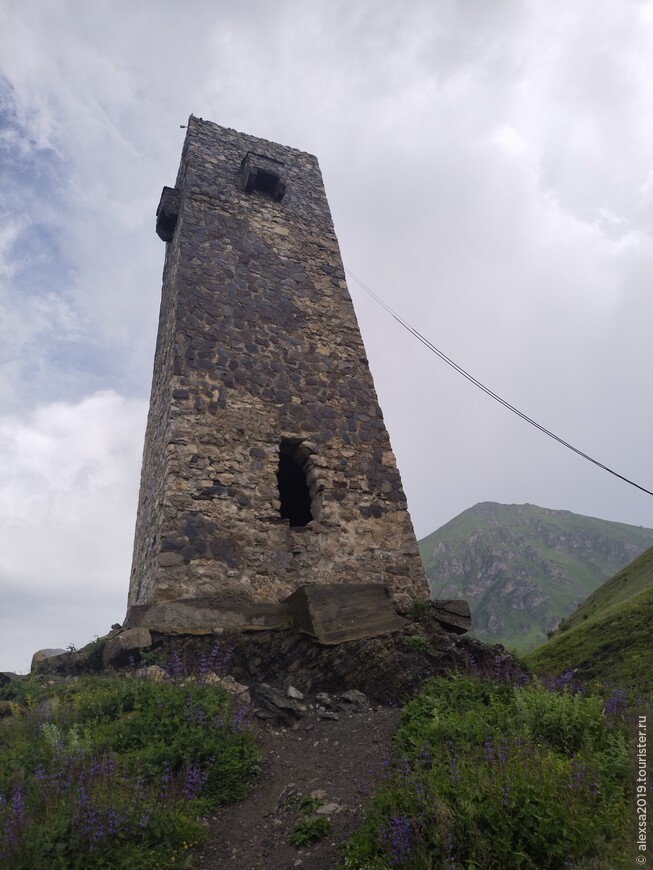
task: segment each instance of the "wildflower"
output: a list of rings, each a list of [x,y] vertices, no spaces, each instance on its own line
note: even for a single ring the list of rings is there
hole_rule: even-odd
[[[176,650],[173,650],[166,664],[166,671],[168,676],[173,679],[182,677],[186,675],[186,670]]]
[[[232,713],[231,726],[235,731],[240,731],[245,730],[250,726],[246,719],[249,708],[247,704],[243,704],[236,710]]]
[[[492,763],[495,759],[495,752],[493,740],[491,736],[487,736],[484,746],[485,758],[488,763]]]
[[[604,705],[604,713],[607,715],[618,715],[625,710],[627,698],[626,692],[618,686]]]
[[[15,790],[12,799],[12,818],[13,824],[17,827],[22,826],[26,818],[26,808],[21,788],[19,785]]]
[[[195,765],[190,765],[186,770],[182,792],[183,797],[189,800],[196,799],[207,780],[208,773]]]
[[[453,836],[451,831],[447,830],[445,834],[444,843],[446,852],[447,860],[447,870],[452,870],[455,866],[455,858],[453,852]]]
[[[571,786],[575,791],[581,787],[584,777],[585,765],[575,758],[572,761],[572,781]]]
[[[390,819],[390,829],[383,832],[383,839],[389,845],[390,853],[390,864],[394,867],[401,865],[407,859],[410,854],[412,846],[412,830],[410,820],[404,815],[394,816]]]
[[[172,776],[170,772],[170,765],[166,763],[163,767],[163,772],[161,775],[161,791],[158,793],[162,800],[168,797],[168,793],[170,790],[170,783],[172,779]]]

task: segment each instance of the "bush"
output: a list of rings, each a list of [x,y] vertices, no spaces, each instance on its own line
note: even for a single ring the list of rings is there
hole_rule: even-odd
[[[537,684],[521,687],[468,677],[434,679],[404,710],[382,786],[376,794],[366,822],[346,846],[343,868],[480,868],[490,870],[565,868],[587,859],[597,868],[617,868],[625,851],[627,819],[627,734],[621,721],[604,716],[602,698],[570,693],[554,693]]]
[[[37,686],[20,692],[28,712],[3,721],[0,748],[0,864],[13,870],[97,868],[158,868],[182,861],[183,854],[206,835],[200,816],[207,808],[243,797],[259,768],[259,755],[246,726],[243,709],[234,709],[224,689],[195,680],[171,680],[159,683],[124,677],[107,679],[92,677],[59,683],[47,691]]]

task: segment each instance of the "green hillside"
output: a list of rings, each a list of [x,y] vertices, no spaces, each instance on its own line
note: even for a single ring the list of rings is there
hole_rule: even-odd
[[[475,505],[418,543],[432,595],[441,598],[465,597],[469,602],[472,612],[472,632],[487,642],[497,642],[524,651],[542,643],[550,632],[598,587],[653,543],[653,530],[530,505],[502,505],[488,502]]]
[[[632,562],[593,592],[571,615],[562,621],[559,627],[560,632],[566,631],[580,624],[584,621],[601,615],[611,608],[627,601],[640,593],[653,587],[653,547],[643,553]]]
[[[525,661],[536,673],[551,676],[570,670],[577,670],[580,678],[586,681],[608,682],[645,695],[653,692],[653,671],[650,666],[652,650],[651,627],[653,623],[653,587],[641,592],[628,601],[613,606],[600,615],[579,624],[572,629],[557,634],[542,646],[526,655]]]

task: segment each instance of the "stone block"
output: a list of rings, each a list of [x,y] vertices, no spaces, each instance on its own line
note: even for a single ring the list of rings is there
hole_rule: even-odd
[[[188,598],[154,603],[150,605],[135,606],[130,609],[129,626],[143,626],[158,632],[170,634],[210,634],[219,629],[233,628],[252,631],[291,628],[292,622],[287,606],[282,603],[218,600],[207,598]]]
[[[102,652],[102,661],[105,666],[119,666],[128,662],[130,657],[137,651],[150,647],[152,643],[150,631],[144,627],[128,628],[111,639],[105,645]]]
[[[466,633],[471,627],[471,614],[468,602],[464,599],[455,599],[451,600],[433,600],[428,603],[429,612],[445,630],[455,633],[460,634]]]
[[[347,641],[377,636],[401,629],[406,622],[395,612],[389,590],[382,584],[346,584],[318,584],[302,586],[286,599],[295,627],[301,631],[314,637],[322,644],[335,644]]]

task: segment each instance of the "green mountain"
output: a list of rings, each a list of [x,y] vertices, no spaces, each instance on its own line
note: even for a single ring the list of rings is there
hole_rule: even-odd
[[[503,644],[523,651],[542,643],[550,632],[600,585],[653,543],[653,530],[530,505],[506,505],[487,502],[476,504],[418,543],[432,595],[436,598],[467,598],[472,612],[472,632],[484,641]]]
[[[608,681],[643,694],[653,692],[653,671],[650,667],[653,639],[651,632],[653,621],[653,548],[650,548],[601,586],[569,617],[562,624],[550,640],[526,656],[527,664],[538,673],[553,676],[568,670],[578,670],[580,676],[587,681]]]

